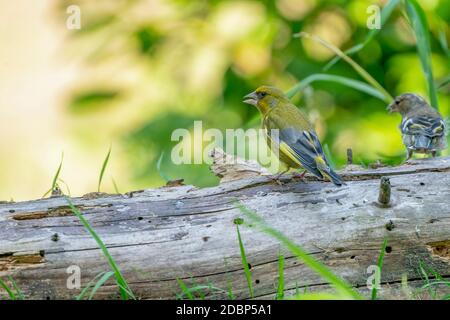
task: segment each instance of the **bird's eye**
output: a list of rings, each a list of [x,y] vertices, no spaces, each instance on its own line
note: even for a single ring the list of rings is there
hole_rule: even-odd
[[[260,92],[259,94],[260,98],[262,98],[266,96],[268,94],[265,92]]]

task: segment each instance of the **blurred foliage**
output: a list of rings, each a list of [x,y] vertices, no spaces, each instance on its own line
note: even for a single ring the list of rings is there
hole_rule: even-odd
[[[157,185],[163,183],[162,177],[183,178],[189,183],[201,186],[216,184],[217,180],[209,171],[207,165],[174,166],[170,160],[170,151],[175,143],[170,141],[171,132],[177,128],[192,129],[193,120],[203,120],[203,128],[246,128],[259,126],[257,110],[241,103],[242,97],[262,84],[276,85],[286,91],[303,79],[314,74],[324,73],[362,80],[348,64],[340,60],[325,72],[323,67],[334,57],[333,52],[307,39],[294,39],[293,34],[303,31],[316,35],[344,50],[364,42],[370,30],[366,27],[367,7],[372,4],[385,5],[387,1],[347,0],[322,1],[317,0],[235,1],[216,0],[204,1],[170,0],[80,0],[59,1],[57,13],[64,16],[68,4],[78,4],[82,10],[82,29],[68,34],[68,52],[82,60],[86,70],[67,98],[68,111],[72,112],[80,140],[89,140],[92,135],[109,142],[112,136],[121,142],[121,150],[129,161],[135,185]],[[335,82],[314,82],[293,99],[311,118],[324,144],[328,146],[337,167],[345,163],[346,148],[353,147],[355,163],[368,163],[380,159],[392,164],[402,162],[404,151],[398,131],[399,115],[387,115],[385,102]],[[381,30],[352,57],[393,96],[406,92],[415,92],[429,99],[425,80],[416,48],[415,39],[403,8],[396,7]],[[448,117],[450,105],[448,75],[449,60],[447,44],[449,35],[450,7],[447,0],[419,1],[425,12],[429,27],[434,78],[440,86],[438,96],[440,111]]]

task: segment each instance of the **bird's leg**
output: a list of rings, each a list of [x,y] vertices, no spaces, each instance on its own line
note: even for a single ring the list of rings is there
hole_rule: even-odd
[[[275,182],[281,186],[282,186],[282,182],[279,180],[282,175],[286,173],[290,170],[290,167],[288,167],[288,168],[280,173],[273,177],[272,178]]]
[[[435,150],[431,151],[431,154],[433,158],[435,158],[437,154],[437,152],[438,151]]]
[[[405,161],[406,164],[412,157],[414,152],[412,149],[407,149],[407,157]]]
[[[302,181],[305,182],[304,177],[307,172],[305,169],[301,174],[298,174],[296,171],[293,175],[298,178]]]

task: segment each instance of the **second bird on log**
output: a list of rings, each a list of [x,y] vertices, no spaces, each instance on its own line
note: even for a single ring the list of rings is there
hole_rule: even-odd
[[[322,146],[314,129],[304,113],[291,103],[282,91],[274,87],[266,86],[262,86],[244,97],[244,102],[256,106],[259,110],[262,116],[262,126],[265,130],[268,147],[278,156],[281,162],[286,165],[287,169],[282,173],[286,172],[291,168],[302,168],[302,167],[320,179],[327,178],[332,181],[335,185],[340,186],[344,184],[340,176],[334,172],[325,156]]]
[[[417,95],[411,93],[407,93],[396,97],[392,103],[388,107],[389,112],[399,112],[403,118],[400,126],[403,142],[407,149],[407,161],[411,158],[414,153],[432,154],[434,158],[439,150],[446,149],[447,145],[446,136],[446,124],[439,112],[428,104],[424,99]]]

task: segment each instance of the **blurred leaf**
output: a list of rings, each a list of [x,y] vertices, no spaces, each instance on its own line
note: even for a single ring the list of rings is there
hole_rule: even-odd
[[[69,108],[74,112],[80,112],[91,111],[96,110],[104,106],[105,104],[110,102],[117,98],[120,92],[113,90],[109,90],[95,89],[87,92],[81,93],[75,96],[70,103]]]
[[[349,49],[344,52],[347,55],[351,55],[361,50],[379,33],[381,29],[371,29],[368,33],[365,39],[362,43],[356,45]],[[388,19],[391,15],[393,11],[397,6],[400,2],[400,0],[391,0],[381,9],[381,27],[383,27]],[[338,55],[329,62],[322,70],[326,71],[329,69],[342,58]]]
[[[141,29],[137,30],[135,34],[140,46],[140,49],[142,53],[151,53],[155,45],[161,41],[162,37],[155,29],[149,26]]]
[[[82,22],[83,20],[82,28],[78,30],[73,34],[76,35],[82,35],[95,32],[100,30],[104,28],[108,28],[115,20],[116,22],[116,16],[114,15],[106,15],[106,16],[95,18],[97,19],[83,19]]]
[[[439,31],[439,41],[442,49],[447,56],[450,56],[450,51],[448,47],[447,39],[446,38],[445,29],[441,28]]]
[[[415,0],[406,0],[405,2],[407,15],[408,15],[411,25],[416,37],[417,49],[420,59],[423,71],[428,84],[429,97],[431,104],[434,108],[438,109],[437,91],[435,87],[433,76],[431,60],[430,40],[429,36],[430,32],[424,11]]]

